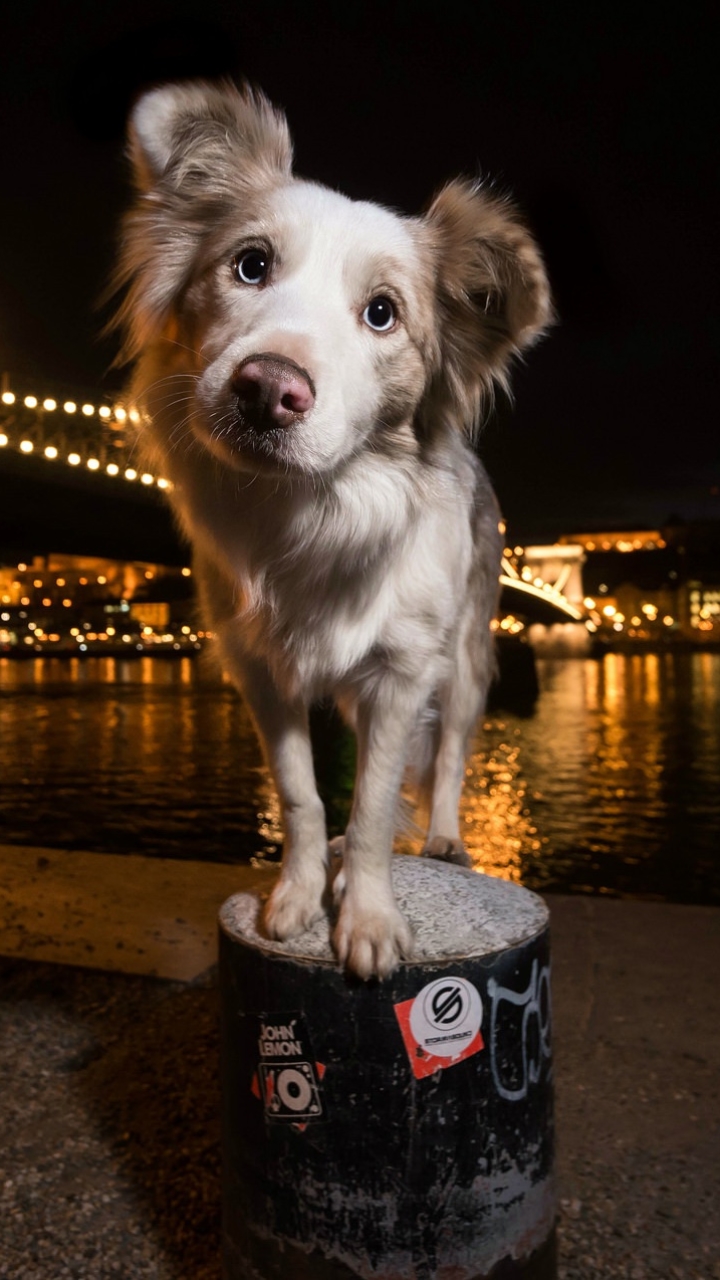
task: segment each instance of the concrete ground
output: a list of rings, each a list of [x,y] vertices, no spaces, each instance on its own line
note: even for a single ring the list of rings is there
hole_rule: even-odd
[[[267,879],[267,874],[235,867],[0,847],[0,1102],[0,1277],[32,1279],[219,1280],[219,1166],[218,1003],[213,971],[216,909],[230,893]],[[720,994],[720,909],[597,899],[549,898],[552,919],[561,1280],[626,1277],[630,1280],[720,1280]]]

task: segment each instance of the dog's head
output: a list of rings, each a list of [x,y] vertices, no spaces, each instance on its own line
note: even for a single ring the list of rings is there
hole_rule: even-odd
[[[127,332],[126,356],[141,357],[137,390],[163,434],[172,431],[173,416],[189,422],[193,437],[224,462],[241,470],[322,473],[337,467],[364,447],[414,452],[448,423],[472,432],[494,381],[504,382],[510,358],[540,335],[550,316],[549,290],[539,252],[509,202],[461,180],[442,189],[422,218],[407,218],[293,177],[291,144],[284,118],[258,93],[198,84],[160,88],[141,98],[132,115],[129,140],[139,196],[127,219],[119,280],[129,287],[120,315]],[[193,389],[175,415],[165,406],[178,399],[166,380],[177,372]]]

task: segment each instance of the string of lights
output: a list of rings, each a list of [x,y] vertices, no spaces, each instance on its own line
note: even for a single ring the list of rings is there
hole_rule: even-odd
[[[0,449],[9,448],[23,454],[39,456],[50,462],[59,462],[74,468],[85,467],[88,471],[165,490],[173,488],[170,480],[134,466],[135,430],[141,423],[141,414],[135,406],[118,402],[111,405],[60,398],[53,395],[22,394],[11,389],[6,381],[0,396]]]

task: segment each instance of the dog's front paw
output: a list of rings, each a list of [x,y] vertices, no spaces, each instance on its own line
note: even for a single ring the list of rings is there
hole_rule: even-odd
[[[268,937],[281,941],[289,939],[305,932],[324,914],[323,898],[326,888],[326,876],[322,876],[297,880],[283,875],[276,885],[264,909],[262,923]]]
[[[377,901],[366,903],[346,891],[341,905],[339,918],[333,936],[333,943],[340,962],[351,972],[364,979],[375,976],[382,978],[389,976],[403,958],[407,958],[412,954],[413,940],[409,925],[392,900],[387,902]]]
[[[468,868],[473,866],[472,861],[460,839],[441,836],[436,836],[426,842],[421,852],[422,857],[446,862]]]

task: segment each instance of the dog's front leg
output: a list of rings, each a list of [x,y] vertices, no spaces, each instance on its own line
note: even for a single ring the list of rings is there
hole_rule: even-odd
[[[317,791],[312,758],[307,709],[300,699],[286,700],[281,696],[269,672],[261,663],[243,661],[241,675],[242,692],[251,710],[279,798],[284,834],[282,872],[265,908],[263,922],[269,936],[283,940],[302,933],[325,912],[324,900],[328,878],[328,853],[324,807]]]
[[[344,840],[343,865],[335,881],[335,896],[340,908],[333,939],[339,959],[361,978],[384,977],[391,973],[401,958],[412,952],[412,933],[395,902],[391,878],[391,857],[399,797],[409,739],[425,695],[387,678],[368,702],[357,705],[358,768],[352,809]]]

